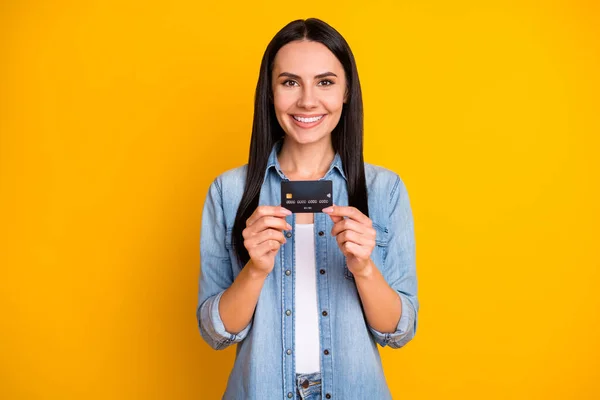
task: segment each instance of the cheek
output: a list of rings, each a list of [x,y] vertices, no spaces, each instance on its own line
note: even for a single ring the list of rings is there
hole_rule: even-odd
[[[326,96],[322,101],[327,110],[332,113],[341,112],[343,105],[343,93],[331,93]]]
[[[274,90],[273,95],[273,101],[275,109],[277,113],[284,113],[294,104],[296,100],[294,96],[291,92],[285,92]]]

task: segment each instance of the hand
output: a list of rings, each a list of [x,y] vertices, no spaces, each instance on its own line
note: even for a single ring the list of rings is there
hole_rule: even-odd
[[[252,272],[257,273],[261,276],[265,277],[272,271],[275,261],[275,257],[282,243],[286,243],[286,239],[283,234],[283,230],[292,228],[285,220],[286,216],[291,215],[290,211],[282,207],[276,206],[259,206],[246,221],[246,228],[241,232],[244,239],[244,246],[248,251],[250,258],[249,266]]]
[[[339,247],[344,255],[346,256],[348,269],[355,275],[364,275],[368,274],[373,266],[371,259],[371,255],[376,243],[376,232],[372,225],[372,220],[355,207],[339,206],[334,205],[323,210],[323,212],[329,215],[334,223],[331,233],[336,239]]]

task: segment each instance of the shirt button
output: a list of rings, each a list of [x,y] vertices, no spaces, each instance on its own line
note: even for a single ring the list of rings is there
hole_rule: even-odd
[[[292,398],[293,397],[293,393],[291,392],[290,391],[287,395],[288,398]]]
[[[323,316],[327,316],[328,315],[327,311],[323,311],[322,314]]]
[[[321,275],[325,274],[325,270],[324,269],[320,269],[320,273]]]
[[[288,231],[289,232],[286,232],[285,236],[287,237],[285,238],[290,238],[292,237],[292,233]]]
[[[328,392],[325,397],[328,399],[331,399],[331,396]]]
[[[288,349],[286,352],[287,355],[291,355],[292,352],[291,349]]]
[[[291,310],[286,310],[286,312],[285,312],[287,316],[290,316],[291,314]]]
[[[329,355],[329,350],[325,349],[327,350],[324,350],[324,354],[327,355]]]
[[[318,234],[319,236],[323,236],[324,234],[324,232],[323,231],[319,231]]]
[[[289,269],[285,271],[285,273],[288,277],[291,273],[291,272]]]

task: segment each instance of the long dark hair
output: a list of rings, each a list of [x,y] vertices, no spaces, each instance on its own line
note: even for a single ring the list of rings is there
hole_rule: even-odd
[[[332,147],[340,155],[347,180],[348,203],[368,216],[368,207],[363,154],[363,107],[361,89],[356,64],[351,49],[343,37],[332,27],[319,19],[311,18],[304,20],[297,20],[289,23],[276,34],[267,47],[262,59],[255,97],[254,116],[245,187],[237,212],[232,234],[233,244],[238,257],[243,267],[250,259],[248,252],[244,246],[242,232],[246,226],[246,221],[258,206],[260,191],[270,153],[274,144],[285,135],[276,118],[274,109],[271,83],[273,64],[275,57],[280,48],[293,41],[306,40],[322,43],[337,57],[345,71],[348,95],[338,124],[332,132]]]

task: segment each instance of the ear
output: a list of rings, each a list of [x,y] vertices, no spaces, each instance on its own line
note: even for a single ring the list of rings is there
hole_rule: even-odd
[[[345,91],[343,103],[346,104],[347,104],[349,95],[348,90],[348,89],[347,87]]]

